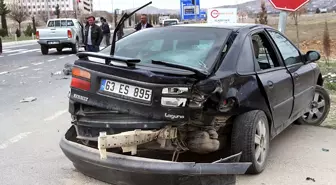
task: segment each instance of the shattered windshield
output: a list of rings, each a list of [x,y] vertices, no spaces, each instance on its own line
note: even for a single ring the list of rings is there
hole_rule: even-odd
[[[151,63],[152,60],[160,61],[194,68],[202,71],[207,70],[211,67],[214,62],[230,31],[230,30],[214,28],[186,27],[172,27],[168,29],[149,29],[137,32],[117,41],[115,55],[120,56],[140,59],[142,64]],[[111,47],[110,46],[101,51],[101,52],[109,55]]]

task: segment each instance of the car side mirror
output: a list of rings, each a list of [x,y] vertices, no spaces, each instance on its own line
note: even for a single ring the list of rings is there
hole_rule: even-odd
[[[308,51],[306,54],[306,61],[307,63],[314,62],[318,61],[321,57],[321,55],[316,51]]]

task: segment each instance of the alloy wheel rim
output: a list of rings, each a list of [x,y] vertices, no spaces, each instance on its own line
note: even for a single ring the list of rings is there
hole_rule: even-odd
[[[321,119],[322,119],[325,109],[325,100],[323,96],[319,93],[317,92],[316,91],[313,99],[310,105],[310,108],[308,112],[303,115],[303,119],[308,123],[313,123],[317,122]]]
[[[257,163],[261,164],[265,162],[268,146],[268,142],[267,135],[266,124],[263,120],[259,120],[258,124],[257,122],[255,137],[254,141],[255,143],[255,151],[254,156]]]

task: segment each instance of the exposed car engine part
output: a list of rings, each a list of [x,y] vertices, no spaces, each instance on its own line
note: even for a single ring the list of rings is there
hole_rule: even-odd
[[[98,148],[100,152],[102,160],[106,158],[106,149],[110,148],[114,148],[121,147],[124,153],[125,152],[131,152],[132,155],[136,155],[137,151],[137,145],[147,143],[151,141],[156,140],[161,144],[161,148],[165,146],[165,140],[168,139],[173,139],[177,137],[177,128],[173,128],[169,126],[157,131],[148,131],[138,130],[123,132],[119,134],[109,135],[106,134],[106,132],[100,132],[100,134],[98,138]]]
[[[206,131],[195,131],[188,133],[187,140],[187,144],[190,151],[202,154],[210,153],[218,150],[219,148],[220,143],[218,140],[218,133],[213,129]]]

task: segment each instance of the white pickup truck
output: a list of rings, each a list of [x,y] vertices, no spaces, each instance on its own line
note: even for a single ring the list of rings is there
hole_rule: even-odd
[[[82,24],[76,19],[62,18],[57,19],[52,19],[48,20],[47,24],[47,28],[41,29],[37,29],[36,36],[41,47],[41,51],[43,55],[47,55],[50,48],[56,48],[59,53],[65,48],[71,48],[73,53],[78,53],[79,47],[84,46],[83,41],[84,43],[84,29]]]

